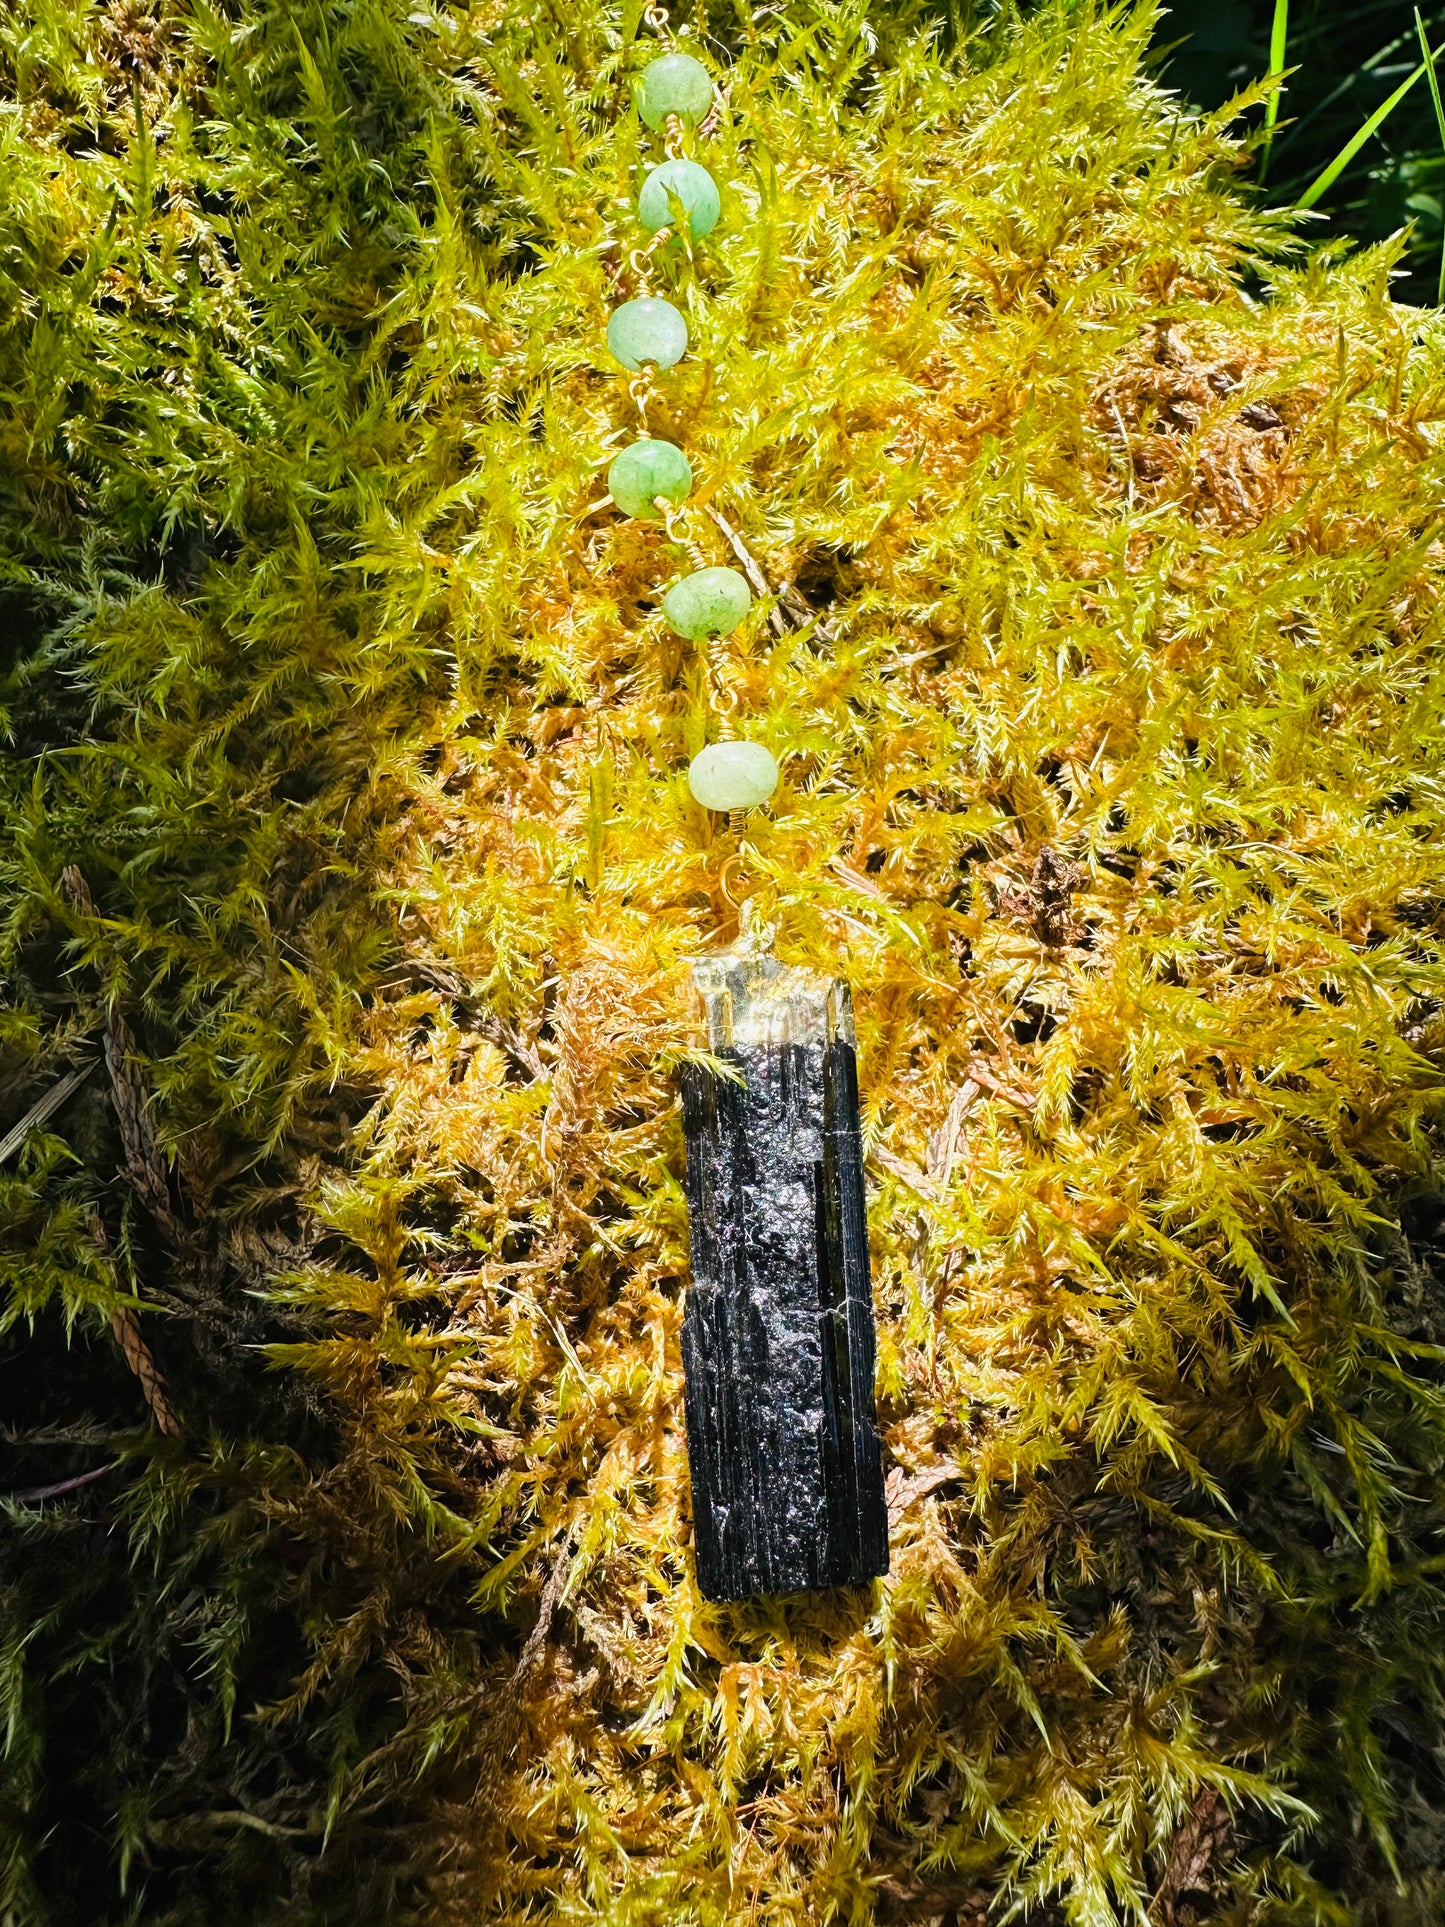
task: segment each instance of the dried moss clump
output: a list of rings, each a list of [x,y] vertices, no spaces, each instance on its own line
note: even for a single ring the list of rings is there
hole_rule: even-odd
[[[603,344],[609,309],[636,292],[634,190],[661,150],[630,105],[654,40],[627,9],[435,0],[19,0],[0,25],[5,191],[0,208],[0,1137],[72,1070],[92,1069],[0,1164],[5,1527],[0,1546],[0,1921],[62,1923],[966,1922],[1017,1903],[1045,1922],[1335,1923],[1438,1918],[1445,1691],[1442,1088],[1442,323],[1390,303],[1391,250],[1314,263],[1247,200],[1229,127],[1184,116],[1143,70],[1152,12],[1058,5],[951,40],[905,8],[802,1],[720,12],[691,40],[727,87],[708,153],[724,216],[695,257],[656,270],[694,344],[648,404],[648,431],[687,448],[697,484],[682,528],[619,519],[600,479],[638,418]],[[675,1067],[693,1047],[686,962],[731,928],[739,868],[778,914],[783,955],[850,976],[859,1017],[894,1570],[870,1592],[721,1610],[698,1597],[691,1568],[677,1339],[687,1270]],[[689,801],[683,771],[728,712],[784,769],[744,852]],[[658,606],[685,568],[738,563],[734,534],[768,586],[712,683]]]

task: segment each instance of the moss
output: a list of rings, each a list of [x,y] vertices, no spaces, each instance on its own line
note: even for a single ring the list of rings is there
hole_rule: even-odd
[[[601,478],[638,417],[602,346],[607,313],[634,285],[632,192],[658,151],[628,103],[651,46],[631,11],[320,0],[25,5],[0,29],[7,194],[0,212],[0,702],[11,751],[0,767],[0,1127],[107,1039],[108,1058],[0,1171],[9,1506],[0,1562],[2,1917],[12,1922],[965,1920],[1018,1903],[1045,1919],[1318,1922],[1431,1916],[1441,1814],[1441,1005],[1440,322],[1390,303],[1391,250],[1314,261],[1248,199],[1228,125],[1187,117],[1145,72],[1151,12],[1064,7],[944,35],[910,12],[799,1],[708,21],[728,100],[706,150],[725,208],[705,246],[654,271],[687,315],[694,348],[647,403],[648,431],[686,447],[697,481],[682,528],[619,520]],[[782,953],[849,976],[859,1017],[894,1570],[872,1593],[724,1609],[700,1600],[691,1572],[677,1339],[687,1266],[674,1069],[694,1045],[686,962],[732,925],[740,869],[778,913]],[[738,845],[688,800],[684,766],[726,714],[780,757],[783,786]],[[657,608],[677,573],[739,561],[731,530],[771,588],[711,679]],[[183,1434],[165,1437],[109,1321],[132,1310]]]

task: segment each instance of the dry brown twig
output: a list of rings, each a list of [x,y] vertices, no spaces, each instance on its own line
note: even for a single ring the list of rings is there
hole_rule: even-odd
[[[532,1680],[542,1667],[555,1614],[566,1588],[578,1524],[574,1518],[564,1532],[544,1586],[535,1623],[504,1686],[482,1715],[476,1750],[481,1766],[469,1805],[469,1825],[485,1833],[496,1823],[500,1793],[510,1772],[515,1770],[526,1727],[527,1691]]]
[[[812,623],[817,634],[825,641],[832,640],[832,632],[809,606],[792,582],[780,585],[769,614],[769,623],[779,637],[786,634],[790,626],[800,628]],[[714,505],[708,503],[706,511],[724,536],[740,563],[755,593],[761,597],[770,597],[774,594],[760,565],[742,538]]]
[[[545,1080],[549,1074],[548,1068],[534,1046],[528,1043],[516,1030],[495,1014],[487,1014],[477,1020],[475,1027],[478,1034],[496,1046],[535,1082]]]
[[[1229,1816],[1220,1794],[1212,1787],[1206,1787],[1198,1794],[1187,1817],[1175,1832],[1165,1870],[1151,1904],[1150,1915],[1159,1915],[1172,1927],[1177,1901],[1187,1893],[1206,1891],[1211,1862],[1228,1845],[1231,1835]]]
[[[93,1072],[100,1059],[97,1055],[72,1070],[50,1087],[0,1141],[0,1165],[22,1147],[32,1133],[52,1116]]]
[[[130,1306],[117,1306],[112,1316],[112,1331],[128,1364],[138,1379],[148,1407],[158,1430],[167,1436],[179,1437],[181,1429],[169,1402],[163,1379],[141,1332],[138,1316]],[[91,1225],[92,1236],[107,1265],[114,1275],[114,1255],[103,1219],[98,1212],[92,1212]]]
[[[896,1528],[906,1511],[919,1499],[962,1476],[960,1467],[953,1460],[946,1460],[910,1474],[903,1466],[894,1466],[888,1474],[885,1484],[885,1494],[891,1528]]]
[[[511,1678],[509,1697],[516,1697],[530,1675],[540,1664],[550,1635],[552,1620],[565,1588],[576,1531],[576,1521],[566,1531],[555,1558],[541,1597],[537,1620],[523,1647]]]
[[[1030,881],[1034,901],[1033,930],[1041,942],[1052,949],[1071,943],[1076,934],[1071,905],[1072,895],[1082,881],[1082,872],[1047,845],[1040,850]]]
[[[134,1036],[121,1012],[114,1007],[107,1013],[104,1052],[128,1173],[135,1188],[169,1242],[178,1249],[185,1244],[185,1230],[173,1208],[165,1163],[160,1153],[151,1123],[146,1094],[138,1069]],[[72,903],[86,917],[97,918],[99,913],[83,876],[74,865],[65,868],[60,879]]]
[[[184,1229],[172,1205],[166,1169],[152,1130],[144,1088],[136,1064],[135,1042],[121,1013],[115,1008],[108,1013],[104,1038],[104,1053],[128,1172],[137,1191],[173,1247],[180,1249],[185,1243]],[[144,1339],[136,1313],[129,1306],[118,1306],[112,1316],[112,1331],[131,1370],[135,1373],[157,1429],[167,1436],[179,1436],[180,1430],[155,1361]],[[81,871],[72,865],[63,870],[61,882],[72,903],[83,915],[93,918],[99,913]],[[103,1219],[97,1210],[91,1216],[91,1234],[105,1262],[114,1275],[114,1255]]]
[[[29,1488],[4,1495],[7,1502],[17,1504],[35,1504],[66,1495],[98,1481],[117,1468],[121,1461],[109,1461],[103,1465],[81,1474],[41,1487]]]
[[[963,1122],[983,1088],[981,1082],[968,1073],[952,1098],[943,1123],[929,1139],[925,1166],[928,1177],[946,1189],[949,1182]]]
[[[921,1197],[930,1200],[938,1196],[938,1188],[930,1177],[909,1161],[876,1144],[867,1151],[865,1162],[876,1169],[888,1172]]]
[[[996,885],[997,913],[1026,922],[1039,942],[1051,950],[1065,947],[1076,939],[1078,932],[1072,913],[1071,898],[1083,880],[1083,872],[1046,844],[1040,849],[1026,886],[1003,881]]]

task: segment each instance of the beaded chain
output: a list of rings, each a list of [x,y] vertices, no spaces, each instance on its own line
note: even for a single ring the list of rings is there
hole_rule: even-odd
[[[638,107],[646,127],[665,136],[665,158],[648,172],[638,196],[637,215],[649,241],[631,252],[631,264],[642,292],[613,311],[605,333],[609,350],[633,377],[629,389],[641,419],[642,435],[616,455],[607,474],[612,502],[624,515],[663,521],[670,536],[680,540],[678,518],[692,489],[692,468],[684,451],[673,443],[647,434],[647,408],[655,377],[676,365],[688,351],[689,333],[685,317],[672,302],[648,292],[651,260],[666,242],[685,233],[691,242],[700,241],[716,224],[722,211],[719,190],[709,171],[682,151],[688,132],[708,133],[714,119],[714,87],[706,67],[690,54],[670,50],[649,63],[642,73]],[[767,801],[779,783],[779,767],[764,744],[733,739],[712,743],[691,760],[687,776],[692,796],[703,808],[728,814],[733,828],[741,829],[742,813]],[[748,616],[753,598],[747,577],[730,567],[700,567],[677,582],[663,596],[662,614],[674,633],[705,646],[731,633]],[[646,9],[645,20],[668,42],[671,36],[666,15],[654,4]]]

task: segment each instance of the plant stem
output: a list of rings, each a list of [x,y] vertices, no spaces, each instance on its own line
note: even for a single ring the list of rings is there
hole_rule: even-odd
[[[1302,131],[1339,100],[1365,75],[1375,73],[1408,39],[1408,33],[1395,37],[1362,62],[1326,95],[1293,121],[1275,149],[1276,157],[1295,143]]]
[[[1370,116],[1298,200],[1296,205],[1303,209],[1314,206],[1344,170],[1355,155],[1427,70],[1427,64],[1422,62]]]
[[[1283,75],[1288,38],[1289,0],[1275,0],[1271,34],[1269,78]],[[1260,165],[1259,178],[1262,185],[1267,172],[1274,132],[1278,116],[1283,81],[1271,91],[1266,104],[1265,133]]]
[[[1433,57],[1429,45],[1423,21],[1417,5],[1414,10],[1415,24],[1422,51],[1443,152],[1445,149],[1445,110],[1442,106],[1441,95]],[[1442,234],[1442,251],[1440,271],[1437,287],[1437,306],[1445,303],[1445,234]]]

